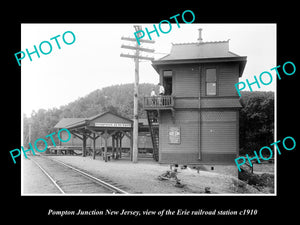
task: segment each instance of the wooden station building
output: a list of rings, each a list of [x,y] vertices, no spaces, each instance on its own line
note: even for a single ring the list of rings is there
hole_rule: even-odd
[[[117,159],[129,156],[129,159],[132,160],[132,150],[133,144],[132,139],[133,125],[132,127],[133,121],[130,119],[108,111],[89,118],[63,118],[53,127],[58,129],[67,128],[71,133],[71,139],[67,142],[62,142],[56,147],[52,146],[48,149],[55,154],[65,154],[77,152],[83,156],[92,154],[94,160],[97,155],[101,154],[106,161],[110,157]],[[153,148],[150,134],[149,133],[149,127],[147,119],[139,119],[139,124],[138,149],[140,158],[149,158],[153,157]],[[68,138],[68,137],[66,132],[61,133],[63,141]],[[154,128],[158,126],[158,124],[154,124]]]
[[[55,128],[67,128],[73,136],[80,140],[82,143],[82,155],[86,157],[87,151],[87,141],[89,137],[93,141],[92,148],[93,155],[93,159],[95,159],[96,151],[96,146],[100,146],[96,142],[99,137],[104,140],[104,152],[103,157],[106,162],[108,159],[108,148],[109,140],[111,140],[112,149],[111,153],[116,159],[122,156],[121,152],[122,148],[122,139],[126,136],[130,141],[130,153],[132,150],[132,127],[133,121],[129,119],[116,114],[111,112],[106,112],[89,118],[64,118],[55,125]],[[73,142],[73,138],[71,141]]]
[[[162,163],[195,164],[234,164],[234,160],[239,152],[239,110],[241,106],[238,95],[234,86],[242,75],[246,64],[246,57],[237,55],[229,50],[229,41],[203,42],[201,35],[201,29],[199,29],[199,37],[198,42],[192,43],[172,44],[171,52],[164,57],[158,60],[152,61],[152,65],[159,75],[160,83],[165,87],[165,95],[153,97],[145,97],[144,102],[144,108],[147,112],[156,160]],[[153,123],[159,123],[159,128],[152,127]]]

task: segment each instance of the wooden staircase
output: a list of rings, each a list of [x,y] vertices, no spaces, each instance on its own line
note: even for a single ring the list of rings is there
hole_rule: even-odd
[[[154,125],[158,125],[158,112],[155,110],[147,110],[147,115],[150,132],[153,146],[153,157],[155,161],[158,161],[159,159],[159,127]]]

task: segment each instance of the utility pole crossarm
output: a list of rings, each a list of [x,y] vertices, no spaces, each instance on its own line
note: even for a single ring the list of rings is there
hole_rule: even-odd
[[[132,58],[137,59],[135,58],[149,60],[153,61],[155,59],[152,57],[142,56],[138,56],[134,55],[126,54],[121,53],[120,56],[123,57]]]
[[[121,48],[124,48],[129,49],[142,51],[154,53],[153,52],[156,50],[152,49],[144,48],[140,47],[125,45],[124,45],[122,43]]]
[[[148,40],[140,39],[139,42],[144,43],[152,43],[152,44],[156,42],[152,40]],[[134,41],[138,41],[134,38],[126,37],[121,37],[121,40]]]

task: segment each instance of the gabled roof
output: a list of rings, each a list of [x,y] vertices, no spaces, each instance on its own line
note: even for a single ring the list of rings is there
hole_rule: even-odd
[[[101,113],[91,117],[86,120],[90,121],[94,120],[101,117],[102,117],[107,114],[110,114],[117,117],[125,120],[131,123],[133,122],[131,119],[127,118],[112,112],[108,111],[107,112]]]

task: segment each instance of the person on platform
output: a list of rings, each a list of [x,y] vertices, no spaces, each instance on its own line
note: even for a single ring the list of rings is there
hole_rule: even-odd
[[[152,90],[150,94],[151,97],[155,97],[156,96],[155,89],[153,87]]]
[[[159,104],[162,105],[163,105],[163,97],[162,97],[165,93],[165,89],[163,85],[160,84],[162,83],[158,83],[159,89],[159,96],[160,96],[158,100]]]
[[[156,95],[155,90],[153,87],[152,90],[150,94],[150,95],[152,98],[152,105],[156,105],[157,103]]]
[[[165,89],[163,85],[160,84],[162,83],[158,83],[159,87],[159,95],[164,95],[165,93]]]

